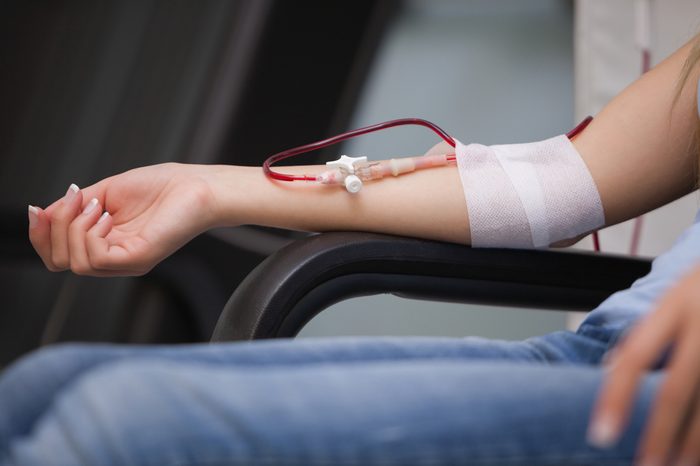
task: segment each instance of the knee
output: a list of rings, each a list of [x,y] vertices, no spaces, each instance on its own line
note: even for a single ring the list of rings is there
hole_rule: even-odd
[[[61,344],[37,349],[23,356],[13,363],[3,372],[0,384],[5,383],[19,384],[23,386],[31,387],[41,383],[46,378],[54,378],[63,371],[68,370],[75,365],[77,361],[83,360],[90,352],[88,345],[76,344]]]
[[[72,378],[75,371],[75,363],[86,350],[82,345],[62,345],[54,347],[37,350],[23,357],[5,370],[0,378],[0,437],[0,450],[15,437],[26,434],[50,403],[55,394]]]
[[[163,367],[163,361],[121,360],[104,364],[86,374],[61,395],[52,408],[42,428],[52,432],[48,437],[73,439],[70,444],[75,451],[67,452],[67,457],[78,455],[91,459],[90,464],[103,463],[107,457],[115,463],[131,464],[156,455],[161,448],[153,448],[156,444],[167,449],[167,444],[160,439],[179,424],[177,418],[182,407],[165,388],[170,384],[168,380],[173,374]],[[41,428],[36,438],[42,438]]]
[[[135,413],[148,413],[159,404],[159,398],[163,392],[158,389],[161,384],[162,375],[161,362],[157,361],[129,360],[118,360],[101,365],[83,376],[68,390],[62,402],[68,405],[71,410],[84,417],[87,422],[91,422],[91,417],[102,419],[116,420],[128,415],[131,419]],[[120,421],[114,424],[119,425]]]
[[[142,439],[148,439],[152,433],[149,426],[159,405],[153,383],[158,372],[156,363],[150,367],[144,364],[125,361],[113,361],[101,365],[84,374],[59,394],[30,435],[13,443],[10,447],[11,456],[22,464],[40,464],[41,460],[51,457],[59,464],[106,464],[131,464],[136,458],[132,455]],[[45,358],[49,362],[55,358],[69,357],[73,351],[82,351],[79,346],[66,346],[55,350],[42,352],[31,358]]]

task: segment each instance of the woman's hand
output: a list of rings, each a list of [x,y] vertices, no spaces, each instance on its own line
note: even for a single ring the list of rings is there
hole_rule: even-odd
[[[72,184],[64,197],[58,200],[44,210],[29,206],[29,236],[32,244],[49,270],[58,271],[69,269],[77,274],[101,276],[142,275],[191,239],[217,223],[216,203],[208,182],[209,166],[168,163],[135,169],[103,180],[83,190]]]
[[[650,410],[643,436],[640,440],[637,464],[650,465],[676,464],[686,466],[700,465],[700,265],[665,294],[654,311],[640,322],[614,351],[609,360],[609,373],[594,409],[590,432],[591,442],[599,446],[609,446],[617,440],[628,419],[639,381],[652,366],[659,361],[665,351],[672,345],[673,350],[668,364],[665,369],[666,375]]]

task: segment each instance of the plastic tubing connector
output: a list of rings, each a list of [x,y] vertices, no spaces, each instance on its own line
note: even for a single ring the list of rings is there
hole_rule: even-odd
[[[363,185],[362,180],[358,176],[354,175],[349,175],[345,177],[344,184],[348,192],[352,193],[356,193],[360,191]]]

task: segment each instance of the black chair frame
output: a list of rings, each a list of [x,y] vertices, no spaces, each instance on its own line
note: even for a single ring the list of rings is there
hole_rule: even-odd
[[[616,291],[629,287],[634,280],[649,272],[650,260],[605,254],[564,250],[477,249],[456,244],[379,234],[358,232],[333,232],[311,236],[288,245],[270,256],[251,272],[235,291],[224,308],[213,334],[212,341],[247,340],[295,336],[307,322],[330,305],[352,297],[389,293],[406,298],[572,311],[588,311]]]

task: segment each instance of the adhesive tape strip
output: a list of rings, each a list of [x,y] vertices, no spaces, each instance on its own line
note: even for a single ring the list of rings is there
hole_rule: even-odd
[[[594,181],[583,160],[565,134],[544,141],[522,144],[487,146],[476,144],[464,145],[458,141],[456,149],[458,167],[467,203],[470,225],[472,246],[479,247],[543,248],[561,240],[573,238],[603,226],[605,222],[602,204]]]

